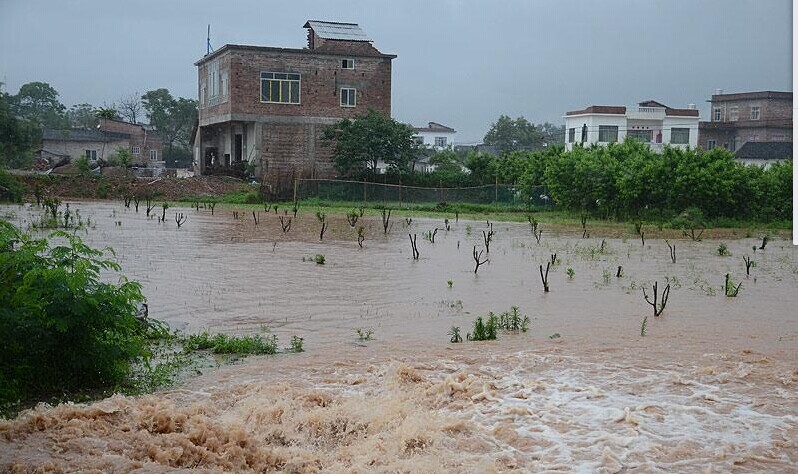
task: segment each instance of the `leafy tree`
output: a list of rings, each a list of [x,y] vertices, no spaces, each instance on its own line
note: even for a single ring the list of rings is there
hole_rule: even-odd
[[[563,141],[564,133],[564,126],[556,126],[547,122],[540,125],[532,124],[522,116],[515,119],[502,115],[491,127],[484,138],[484,143],[488,145],[497,146],[502,154],[517,150],[532,150],[546,147]]]
[[[143,106],[147,113],[148,119],[163,139],[167,147],[166,158],[170,159],[173,147],[187,148],[190,141],[190,136],[194,123],[198,120],[197,101],[192,99],[180,98],[174,98],[167,89],[162,88],[146,92],[142,97]]]
[[[33,122],[16,117],[9,104],[9,97],[6,93],[0,92],[0,167],[19,168],[29,166],[32,160],[33,147],[41,141],[41,129]]]
[[[96,112],[98,119],[107,119],[114,120],[118,119],[118,114],[117,110],[113,107],[107,107],[103,106],[105,107],[98,108]]]
[[[0,406],[72,391],[109,387],[124,381],[130,372],[132,363],[150,357],[145,341],[147,330],[136,318],[137,305],[144,300],[139,283],[122,279],[119,284],[108,283],[99,275],[108,271],[119,271],[118,264],[104,256],[104,252],[89,247],[70,232],[53,232],[50,237],[59,239],[57,243],[31,237],[7,222],[0,221],[0,339]]]
[[[409,163],[419,153],[419,146],[414,137],[415,132],[412,126],[401,123],[374,110],[369,110],[367,114],[351,119],[345,119],[324,129],[322,139],[327,146],[333,146],[333,156],[336,167],[341,174],[348,176],[357,175],[370,170],[373,177],[377,175],[377,161],[382,160],[391,167],[404,172]]]
[[[36,123],[41,127],[52,128],[66,128],[70,125],[65,112],[66,108],[59,100],[59,94],[49,83],[39,82],[32,82],[23,85],[15,96],[11,96],[10,102],[12,109],[16,115]]]
[[[97,111],[91,104],[83,103],[85,104],[77,104],[70,107],[66,114],[70,125],[73,128],[80,128],[89,129],[96,128],[99,122],[98,118]]]

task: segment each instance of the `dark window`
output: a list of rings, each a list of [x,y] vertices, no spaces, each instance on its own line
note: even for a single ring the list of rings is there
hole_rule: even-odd
[[[575,128],[569,128],[568,142],[571,143],[573,143],[575,139]]]
[[[690,128],[672,128],[671,133],[671,144],[689,144],[689,136]]]
[[[342,61],[341,65],[342,69],[355,69],[355,64],[354,59],[342,59]]]
[[[607,143],[612,142],[617,142],[618,138],[618,126],[611,126],[599,125],[599,136],[598,141]]]
[[[637,140],[643,142],[649,143],[649,142],[653,141],[653,130],[629,130],[626,135],[631,139]]]
[[[356,107],[356,89],[352,88],[341,88],[340,101],[340,105],[343,107]]]
[[[301,83],[300,74],[286,73],[261,72],[261,102],[297,104],[300,104],[300,95]]]

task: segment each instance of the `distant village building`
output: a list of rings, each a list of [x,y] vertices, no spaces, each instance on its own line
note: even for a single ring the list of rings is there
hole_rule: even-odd
[[[716,90],[710,101],[710,121],[699,123],[699,146],[707,150],[717,147],[721,147],[734,152],[737,158],[747,163],[767,164],[792,158],[792,92],[783,92],[765,91],[724,94],[722,90]]]
[[[100,160],[106,161],[120,149],[126,150],[131,153],[134,165],[153,168],[163,168],[163,142],[151,126],[144,124],[135,124],[118,120],[101,119],[97,129],[67,129],[63,130],[47,129],[42,130],[42,146],[37,152],[38,168],[45,168],[49,165],[63,164],[83,156],[87,157],[92,164]]]
[[[456,130],[452,128],[436,122],[428,122],[427,127],[415,127],[417,141],[422,145],[436,150],[453,149]]]
[[[395,55],[383,54],[372,45],[372,41],[357,24],[309,20],[304,26],[307,30],[307,47],[301,49],[227,44],[196,62],[198,69],[199,123],[193,142],[195,170],[202,174],[212,173],[221,168],[248,165],[269,185],[274,193],[284,193],[291,188],[294,179],[305,177],[330,178],[336,175],[330,148],[323,145],[321,138],[324,128],[345,118],[353,118],[373,109],[390,117],[391,111],[391,65]]]
[[[664,145],[679,147],[695,147],[698,141],[699,112],[692,103],[686,109],[673,108],[652,100],[639,103],[637,107],[629,108],[622,106],[590,106],[585,109],[567,112],[565,116],[565,148],[570,151],[576,143],[587,145],[598,143],[603,144],[623,141],[628,137],[646,143],[655,151],[660,151]]]

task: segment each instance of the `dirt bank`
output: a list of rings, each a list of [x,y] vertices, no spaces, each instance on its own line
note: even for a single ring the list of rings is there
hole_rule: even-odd
[[[220,197],[229,193],[253,190],[248,183],[237,178],[213,176],[200,176],[188,178],[165,177],[161,178],[91,177],[85,176],[27,175],[18,177],[27,189],[27,200],[35,200],[34,194],[37,187],[46,195],[56,196],[62,199],[69,198],[100,199],[121,199],[125,193],[150,193],[162,199],[173,200],[208,197]]]

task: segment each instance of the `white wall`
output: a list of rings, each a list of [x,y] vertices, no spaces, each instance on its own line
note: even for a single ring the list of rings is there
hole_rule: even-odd
[[[584,114],[586,115],[568,116],[565,117],[565,142],[566,150],[571,150],[573,143],[568,143],[569,131],[570,128],[575,128],[575,143],[581,143],[581,134],[583,125],[586,124],[588,129],[586,144],[597,143],[599,138],[599,126],[603,125],[608,126],[618,126],[618,142],[622,142],[626,136],[626,117],[622,115],[602,114]]]
[[[667,116],[663,121],[663,143],[670,144],[671,140],[671,128],[689,128],[689,147],[694,148],[698,145],[698,129],[699,117],[679,117]],[[685,148],[685,145],[671,145],[675,147]]]
[[[424,145],[431,147],[435,147],[435,137],[446,137],[447,141],[447,147],[452,148],[454,144],[454,139],[456,132],[424,131],[416,131],[416,136],[422,138]]]

